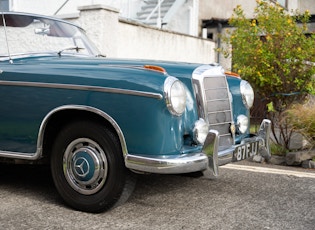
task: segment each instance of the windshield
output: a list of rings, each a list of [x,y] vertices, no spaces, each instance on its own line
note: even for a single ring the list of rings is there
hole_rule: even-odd
[[[0,57],[8,57],[10,52],[10,56],[19,55],[45,53],[53,53],[57,55],[90,55],[95,56],[99,55],[99,51],[94,46],[88,39],[81,28],[67,22],[61,20],[35,15],[14,13],[10,12],[8,13],[2,13],[0,20],[0,40],[2,45],[0,47]]]

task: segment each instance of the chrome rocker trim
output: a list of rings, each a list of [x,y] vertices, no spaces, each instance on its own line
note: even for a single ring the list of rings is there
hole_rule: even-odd
[[[202,152],[187,154],[172,156],[160,156],[152,157],[129,154],[125,155],[125,164],[127,168],[138,171],[143,172],[165,174],[177,174],[203,171],[205,177],[218,177],[218,166],[226,164],[234,161],[233,154],[238,145],[236,145],[226,150],[218,152],[218,147],[219,133],[214,130],[210,130],[202,150]],[[259,151],[265,158],[270,157],[270,150],[269,141],[271,129],[271,121],[267,119],[264,119],[261,124],[260,129],[255,137],[246,139],[242,144],[255,141],[259,141]]]

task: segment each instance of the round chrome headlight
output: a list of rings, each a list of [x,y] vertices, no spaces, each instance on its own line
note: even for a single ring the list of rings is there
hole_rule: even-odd
[[[164,89],[166,104],[171,114],[178,116],[182,115],[185,110],[186,106],[186,96],[187,98],[185,87],[181,81],[180,81],[176,78],[172,77],[168,77],[165,81],[164,85]]]
[[[240,84],[240,90],[242,97],[244,105],[249,109],[253,106],[254,100],[254,92],[251,86],[247,81],[243,80],[242,80]]]
[[[237,118],[237,128],[239,132],[243,134],[247,131],[249,123],[248,117],[244,115],[239,115]]]

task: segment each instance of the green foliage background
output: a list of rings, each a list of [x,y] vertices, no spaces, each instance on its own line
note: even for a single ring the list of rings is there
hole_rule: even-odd
[[[268,114],[270,119],[280,127],[282,138],[276,141],[288,148],[291,131],[285,121],[281,119],[282,113],[294,103],[302,103],[309,94],[314,94],[315,85],[314,81],[315,67],[314,63],[315,59],[315,37],[308,30],[307,23],[310,18],[310,13],[307,11],[303,13],[295,12],[287,12],[282,6],[263,0],[257,0],[257,5],[254,12],[254,19],[249,19],[245,14],[241,6],[237,6],[234,10],[233,14],[228,23],[234,28],[227,31],[227,35],[222,38],[229,48],[218,50],[228,57],[232,57],[232,70],[239,73],[244,79],[250,82],[257,94],[268,102]]]

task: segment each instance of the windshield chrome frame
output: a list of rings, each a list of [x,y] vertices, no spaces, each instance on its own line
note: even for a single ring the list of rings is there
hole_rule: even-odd
[[[14,63],[13,62],[11,56],[8,42],[7,37],[6,23],[5,18],[3,12],[1,12],[1,14],[3,25],[5,38],[5,42],[7,47],[8,56],[10,64]]]

